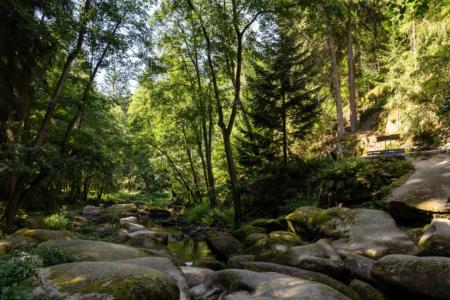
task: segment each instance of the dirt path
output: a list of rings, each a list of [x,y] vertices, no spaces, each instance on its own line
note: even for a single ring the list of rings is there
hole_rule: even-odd
[[[389,203],[394,201],[403,203],[421,210],[436,213],[450,213],[450,156],[447,154],[438,154],[431,157],[420,157],[414,160],[413,164],[416,170],[407,181],[407,182],[394,190],[386,201]]]

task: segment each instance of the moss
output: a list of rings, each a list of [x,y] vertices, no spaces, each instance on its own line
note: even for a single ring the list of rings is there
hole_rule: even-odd
[[[257,233],[266,233],[266,229],[259,227],[248,225],[246,225],[234,231],[233,230],[233,235],[241,241],[245,241],[245,240],[249,235]]]
[[[317,219],[322,210],[322,209],[316,207],[310,206],[304,206],[306,207],[301,207],[285,217],[288,223],[289,230],[303,237],[303,236],[309,238],[309,239],[314,238],[319,235],[319,228],[317,223]]]
[[[179,299],[179,291],[177,286],[173,281],[168,279],[164,274],[156,270],[148,269],[143,273],[126,277],[122,276],[111,276],[111,278],[104,278],[91,280],[82,275],[68,275],[61,271],[52,272],[50,278],[58,287],[60,293],[69,294],[74,294],[78,293],[85,294],[94,294],[111,295],[116,300],[133,300],[135,299],[150,300],[154,299],[165,300]]]

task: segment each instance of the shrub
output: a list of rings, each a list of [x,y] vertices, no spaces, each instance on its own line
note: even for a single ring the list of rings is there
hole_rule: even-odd
[[[67,210],[64,206],[60,212],[51,215],[44,218],[43,222],[48,229],[57,230],[66,229],[69,227],[70,221],[68,217],[67,216]]]
[[[190,223],[198,222],[202,222],[202,220],[206,215],[210,209],[209,205],[207,203],[203,203],[199,205],[189,209],[186,211],[186,215]]]
[[[39,256],[42,261],[43,266],[46,267],[66,263],[72,262],[76,260],[76,256],[70,252],[64,250],[59,248],[46,245],[39,245],[31,251],[32,254]]]
[[[213,208],[209,207],[208,203],[204,203],[197,206],[187,210],[186,214],[189,222],[193,223],[196,222],[200,222],[210,226],[224,227],[231,228],[234,222],[234,217],[233,210],[227,207]]]

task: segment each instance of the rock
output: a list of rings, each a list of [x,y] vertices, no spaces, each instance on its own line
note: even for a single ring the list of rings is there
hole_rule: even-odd
[[[284,264],[296,267],[325,274],[337,279],[343,279],[347,277],[348,271],[338,253],[328,244],[322,241],[315,242],[317,243],[301,246],[291,247],[283,256],[281,259]]]
[[[165,227],[176,226],[178,224],[178,220],[179,219],[170,217],[161,221],[161,226]]]
[[[354,217],[350,220],[343,222],[342,228],[348,228],[344,230],[336,230],[336,235],[340,238],[330,244],[335,248],[349,251],[372,258],[377,258],[389,254],[412,254],[415,250],[415,246],[412,240],[406,233],[402,231],[396,226],[395,222],[389,214],[383,211],[370,209],[353,209]]]
[[[44,242],[50,240],[65,240],[70,239],[74,236],[71,232],[64,230],[58,230],[36,229],[30,229],[24,228],[15,232],[13,235],[17,237],[18,236],[23,236],[29,238],[30,238],[36,242]]]
[[[172,216],[172,215],[171,211],[163,208],[153,207],[147,209],[148,214],[150,217],[151,218],[168,218]]]
[[[367,283],[357,279],[353,279],[349,286],[349,287],[359,295],[361,299],[366,300],[384,300],[385,298],[383,294],[371,285]]]
[[[34,244],[37,242],[31,238],[25,236],[19,235],[15,236],[12,236],[0,241],[0,255],[6,254],[7,252],[12,251],[17,248],[20,247],[29,245]]]
[[[227,263],[227,267],[229,268],[233,268],[240,269],[246,263],[247,263],[251,262],[255,260],[255,255],[236,255],[238,256],[234,256],[228,259]]]
[[[450,219],[442,219],[434,219],[430,225],[426,228],[424,233],[420,239],[418,245],[417,255],[422,256],[445,256],[450,257]]]
[[[246,252],[257,255],[261,260],[266,260],[271,261],[275,259],[282,254],[287,251],[290,247],[304,245],[305,243],[295,234],[290,232],[284,231],[275,231],[270,233],[266,239],[261,239],[256,241],[250,248],[246,249]]]
[[[168,258],[160,257],[144,257],[140,258],[116,261],[119,263],[123,263],[141,266],[148,268],[157,270],[163,273],[169,277],[175,280],[179,289],[180,300],[185,300],[189,299],[189,289],[188,284],[180,267],[173,264]]]
[[[96,232],[97,236],[102,237],[104,237],[110,235],[114,232],[114,227],[112,224],[108,223],[104,223],[96,226]]]
[[[233,230],[233,235],[242,242],[245,242],[247,237],[252,234],[259,233],[259,234],[263,234],[267,233],[266,229],[259,227],[246,225],[234,231]]]
[[[128,236],[129,232],[125,229],[120,229],[117,234],[117,240],[122,243],[126,242],[127,241],[129,237]]]
[[[103,207],[99,207],[88,205],[84,207],[82,213],[83,215],[92,216],[97,216],[102,215],[105,213],[105,209]]]
[[[288,224],[289,229],[294,232],[303,237],[311,238],[315,238],[320,232],[318,221],[318,217],[322,209],[316,207],[310,206],[305,206],[297,209],[293,212],[285,217]]]
[[[374,263],[371,273],[372,277],[379,286],[383,287],[392,292],[396,292],[404,298],[408,296],[404,292],[414,295],[420,295],[424,297],[429,297],[435,299],[449,299],[450,292],[450,258],[444,257],[418,257],[414,256],[397,254],[398,255],[388,255],[381,258]]]
[[[360,299],[360,297],[354,292],[345,284],[331,277],[321,273],[315,272],[293,267],[276,264],[272,263],[260,262],[243,262],[240,264],[240,268],[258,272],[274,272],[295,277],[298,278],[311,281],[318,282],[331,287],[336,290],[345,295],[351,299]]]
[[[168,244],[168,237],[169,237],[167,233],[163,232],[150,231],[150,230],[145,229],[143,230],[135,231],[128,234],[128,237],[131,239],[141,238],[144,236],[158,241],[163,244],[167,246]]]
[[[191,289],[191,295],[194,300],[199,299],[206,299],[208,295],[215,294],[224,296],[228,295],[227,299],[325,299],[332,299],[341,300],[349,298],[330,287],[319,283],[276,273],[260,273],[244,270],[226,269],[228,270],[218,271],[208,276],[202,284]]]
[[[348,251],[342,250],[337,250],[338,253],[344,263],[345,268],[350,271],[350,276],[358,278],[370,282],[372,281],[371,274],[371,270],[374,262],[375,261],[371,259]]]
[[[176,265],[180,265],[183,263],[177,259],[169,250],[166,246],[157,240],[146,235],[136,235],[128,234],[128,239],[127,244],[133,247],[143,248],[147,254],[154,256],[158,256],[165,257],[171,259]]]
[[[139,224],[139,223],[138,219],[134,216],[130,216],[130,217],[121,218],[119,221],[119,224],[123,226],[128,223]]]
[[[90,299],[94,300],[115,299],[141,299],[152,300],[156,299],[165,300],[179,299],[179,290],[174,280],[157,270],[137,265],[113,262],[79,262],[77,263],[63,264],[41,269],[38,273],[38,281],[41,285],[35,289],[35,294],[42,294],[48,296],[55,296],[64,299]]]
[[[250,234],[245,238],[244,243],[246,246],[250,246],[254,245],[260,241],[267,241],[269,237],[267,234],[263,233],[254,233]]]
[[[129,232],[143,231],[146,230],[146,227],[140,224],[130,223],[127,222],[122,225],[123,227],[124,228]]]
[[[258,219],[253,221],[248,225],[255,227],[259,227],[264,228],[267,232],[278,231],[285,231],[288,229],[288,225],[286,219],[285,221],[285,216],[281,216],[275,219]]]
[[[240,241],[235,238],[230,234],[228,233],[215,230],[209,230],[206,235],[206,241],[211,250],[216,257],[220,260],[226,261],[230,257],[234,254],[238,254],[242,251],[243,247]]]
[[[214,273],[214,271],[206,268],[191,267],[183,266],[182,265],[181,269],[186,279],[189,288],[199,285],[203,282],[204,282],[207,276],[209,276]]]
[[[195,261],[193,265],[195,267],[205,268],[215,270],[222,270],[226,267],[224,263],[220,261],[213,257],[204,257],[200,259]]]
[[[128,259],[149,256],[145,251],[131,247],[119,244],[98,241],[73,239],[74,240],[51,240],[41,244],[59,248],[72,253],[78,257],[79,261],[110,261]]]
[[[136,205],[132,203],[127,203],[129,204],[114,204],[106,208],[106,212],[111,215],[117,218],[127,217],[132,215],[136,213],[137,209]]]

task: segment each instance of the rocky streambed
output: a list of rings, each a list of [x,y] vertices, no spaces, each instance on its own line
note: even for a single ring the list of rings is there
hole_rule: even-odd
[[[108,208],[88,206],[74,220],[74,233],[33,228],[20,230],[0,242],[0,253],[24,244],[38,244],[63,249],[74,254],[75,262],[39,269],[34,292],[68,299],[293,299],[450,299],[450,221],[446,215],[434,219],[425,227],[405,230],[399,228],[390,214],[380,210],[364,209],[302,207],[290,214],[276,219],[259,219],[232,232],[189,225],[181,218],[173,218],[170,210],[149,209],[131,204],[116,204]],[[111,241],[98,241],[92,235],[89,239],[79,234],[87,226],[91,226],[99,240],[106,235]]]

